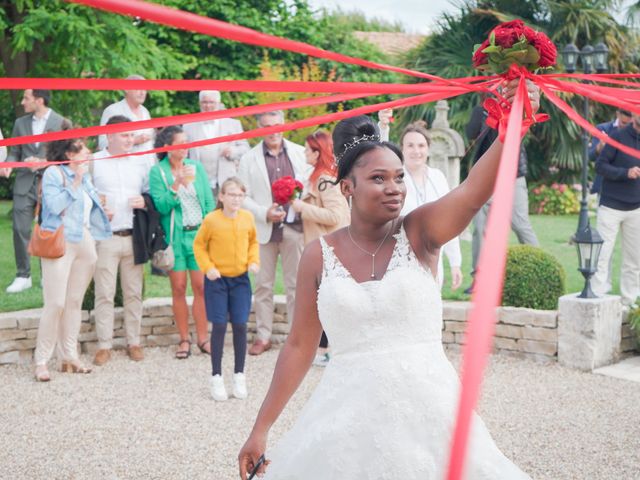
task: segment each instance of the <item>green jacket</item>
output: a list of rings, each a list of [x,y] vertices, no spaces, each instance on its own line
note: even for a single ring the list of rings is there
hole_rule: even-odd
[[[156,208],[161,216],[161,224],[168,239],[170,232],[171,212],[175,209],[174,230],[173,237],[170,241],[171,245],[182,241],[183,232],[182,227],[182,212],[180,200],[177,195],[172,189],[167,187],[162,177],[161,170],[165,173],[166,179],[170,188],[174,181],[168,157],[166,157],[150,169],[149,184],[150,194],[154,202]],[[187,158],[183,161],[185,165],[195,165],[196,169],[194,185],[200,205],[202,209],[203,217],[215,208],[215,204],[207,175],[203,165],[199,162]]]

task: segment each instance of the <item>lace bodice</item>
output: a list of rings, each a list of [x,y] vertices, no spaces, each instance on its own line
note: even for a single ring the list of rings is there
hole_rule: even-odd
[[[396,242],[387,270],[382,279],[358,283],[344,266],[330,245],[322,237],[323,272],[318,294],[318,309],[321,322],[331,342],[334,355],[348,352],[400,348],[410,344],[441,341],[442,305],[439,288],[432,274],[420,264],[410,245],[403,226],[395,236]]]

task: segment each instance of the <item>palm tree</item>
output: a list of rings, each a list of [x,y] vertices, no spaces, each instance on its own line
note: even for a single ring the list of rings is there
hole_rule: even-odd
[[[633,61],[637,40],[624,25],[619,25],[609,12],[618,0],[462,0],[458,14],[453,15],[445,14],[439,20],[436,31],[419,47],[407,55],[406,63],[410,67],[449,78],[476,75],[471,65],[471,55],[475,44],[481,43],[498,23],[519,18],[533,28],[543,31],[560,47],[568,43],[575,43],[579,48],[586,43],[596,43],[602,40],[607,44],[610,51],[609,67],[612,72],[634,72],[638,70]],[[543,98],[542,110],[551,113],[551,120],[533,128],[528,140],[530,163],[530,173],[533,178],[543,178],[547,173],[550,165],[560,167],[569,177],[580,167],[582,160],[582,146],[579,128]],[[463,130],[469,117],[470,109],[480,100],[471,95],[466,95],[450,101],[452,129]],[[405,110],[399,114],[398,128],[415,119],[430,118],[430,106],[425,105]],[[592,112],[592,120],[602,121],[612,115],[612,110],[597,105]]]

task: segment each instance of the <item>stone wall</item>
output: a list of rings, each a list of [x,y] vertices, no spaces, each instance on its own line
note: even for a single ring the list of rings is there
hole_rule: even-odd
[[[557,361],[557,329],[558,311],[543,311],[511,307],[499,307],[493,350],[498,353],[545,362]],[[0,313],[0,364],[31,362],[41,310],[34,309],[17,312]],[[178,344],[179,336],[173,320],[170,298],[156,298],[144,300],[141,338],[143,346],[165,346]],[[471,304],[467,302],[444,302],[443,319],[443,344],[450,349],[459,349],[464,342],[464,333]],[[284,296],[275,296],[274,307],[274,321],[272,341],[281,344],[290,330],[286,318],[286,304]],[[79,344],[82,352],[92,354],[97,350],[97,341],[92,313],[83,312]],[[117,307],[114,328],[114,348],[124,348],[126,344],[122,309]],[[623,318],[621,350],[623,355],[632,355],[635,345],[633,335],[628,322]],[[255,337],[255,319],[252,311],[249,321],[249,341]]]

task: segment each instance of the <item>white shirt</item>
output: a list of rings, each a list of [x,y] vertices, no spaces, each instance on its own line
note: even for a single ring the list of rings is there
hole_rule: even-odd
[[[449,187],[445,176],[438,168],[427,167],[427,176],[425,184],[425,198],[421,199],[419,193],[419,189],[410,173],[405,168],[405,183],[407,191],[403,208],[400,214],[404,216],[422,204],[432,202],[440,198],[449,192]],[[459,237],[455,237],[444,245],[442,249],[449,261],[451,267],[461,267],[462,259],[460,248]],[[439,255],[437,276],[441,287],[443,280],[443,266],[442,255]]]
[[[93,182],[100,195],[105,195],[108,208],[112,210],[114,215],[110,223],[113,231],[125,230],[133,228],[133,210],[129,205],[129,198],[140,195],[148,190],[149,165],[145,159],[139,156],[126,157],[97,161],[93,163]],[[94,159],[100,159],[112,156],[107,149],[94,153]]]
[[[84,200],[83,204],[84,208],[83,217],[83,222],[85,227],[89,228],[90,224],[90,215],[93,205],[93,201],[84,188],[82,189]]]
[[[39,118],[34,114],[32,117],[32,135],[38,135],[44,133],[45,127],[49,117],[51,113],[51,109],[47,109],[47,111],[43,117]],[[38,148],[40,142],[36,142],[34,145]]]
[[[128,118],[132,121],[151,120],[150,114],[143,104],[139,108],[142,113],[141,117],[136,116],[125,99],[108,106],[103,113],[100,121],[100,125],[105,125],[111,116],[122,115]],[[143,129],[134,131],[134,135],[148,134],[151,138],[149,141],[136,145],[132,149],[133,152],[145,151],[153,149],[155,131],[152,129]],[[98,139],[98,146],[101,150],[107,148],[107,140],[106,135],[100,135]],[[154,154],[151,154],[140,157],[146,159],[150,168],[155,164],[156,158]]]
[[[0,148],[0,162],[5,162],[7,155],[7,147],[5,146],[1,147]],[[3,139],[3,135],[1,129],[0,132],[0,139]]]
[[[217,120],[213,120],[215,121],[202,122],[202,127],[206,136],[206,138],[215,138],[219,136],[219,123]]]

